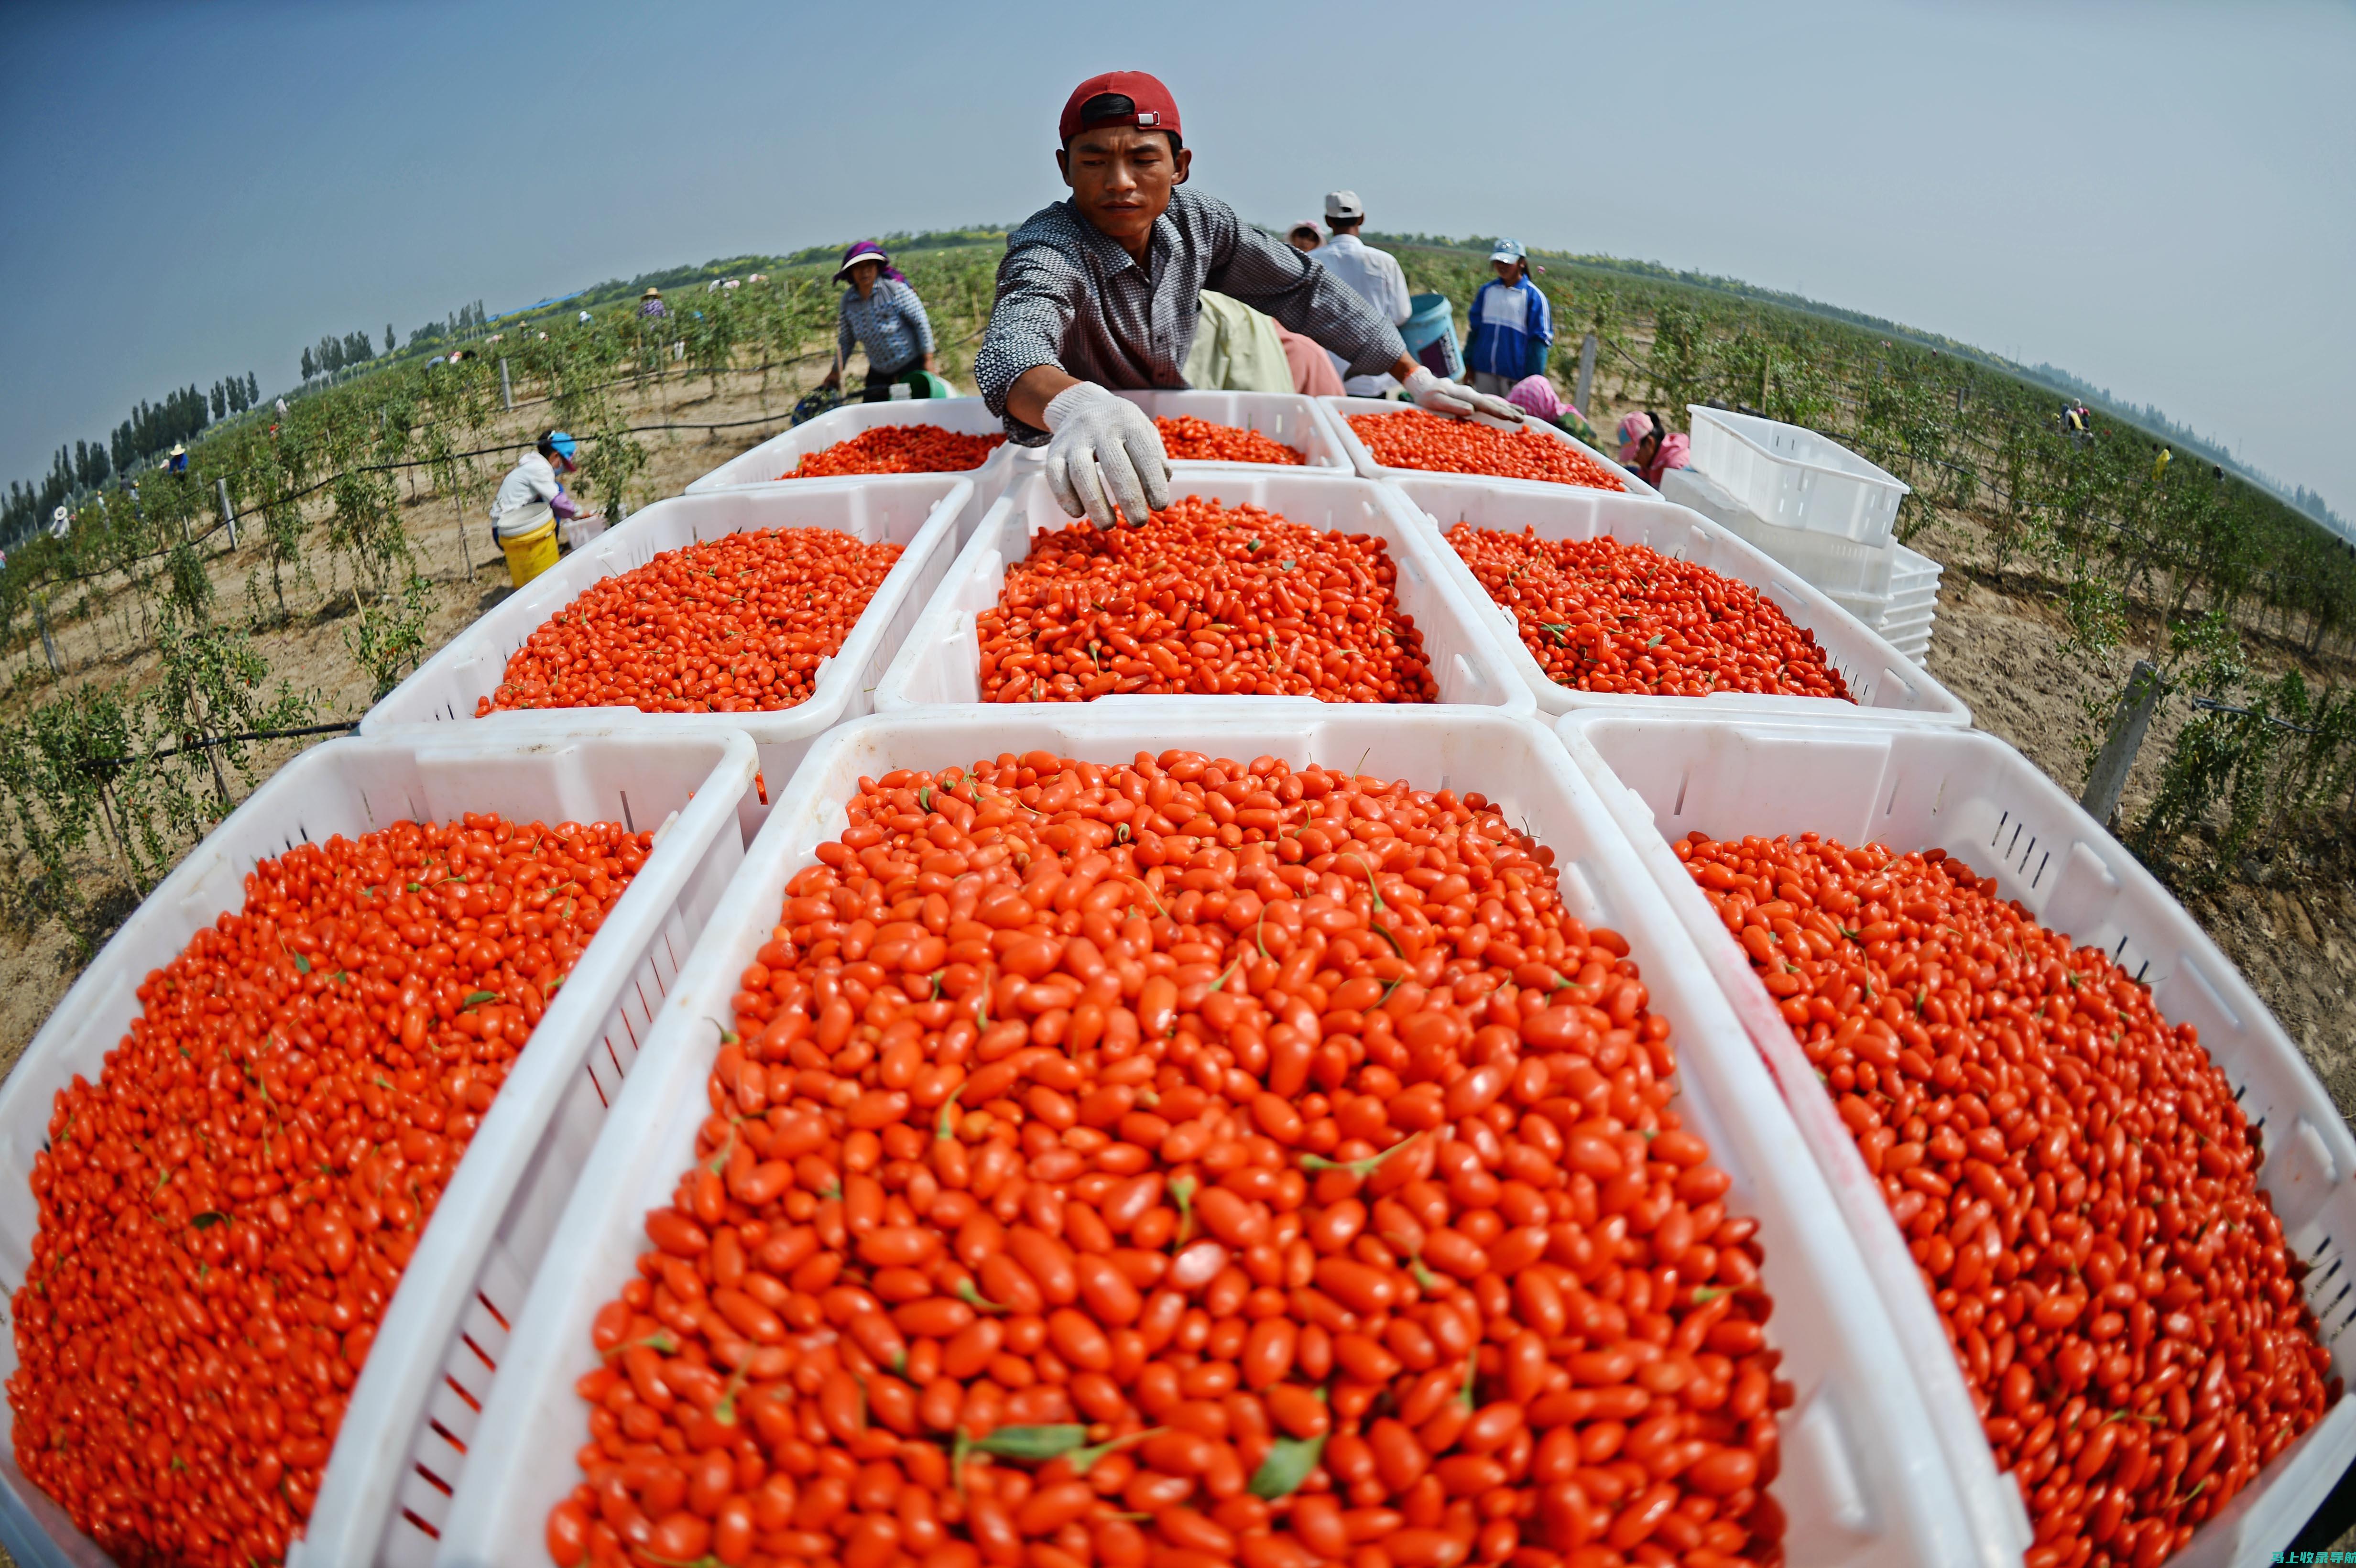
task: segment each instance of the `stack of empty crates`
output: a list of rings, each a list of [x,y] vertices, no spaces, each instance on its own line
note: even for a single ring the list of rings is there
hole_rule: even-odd
[[[1727,411],[1692,406],[1691,467],[1667,472],[1660,487],[1664,497],[1708,517],[1807,580],[1918,664],[1926,654],[1935,613],[1940,565],[1895,540],[1892,525],[1908,485],[1814,431]]]

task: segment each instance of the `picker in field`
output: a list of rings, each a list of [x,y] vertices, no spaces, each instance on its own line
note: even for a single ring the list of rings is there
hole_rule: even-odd
[[[1205,287],[1241,300],[1343,357],[1356,374],[1394,373],[1425,409],[1459,416],[1477,411],[1519,420],[1512,405],[1438,378],[1407,354],[1398,330],[1304,253],[1241,222],[1226,203],[1181,187],[1191,171],[1175,102],[1162,81],[1144,72],[1108,72],[1082,82],[1063,108],[1057,161],[1072,197],[1040,211],[1012,234],[999,271],[996,304],[974,372],[983,397],[1018,444],[1047,446],[1046,474],[1060,505],[1109,528],[1116,510],[1134,524],[1170,503],[1168,460],[1151,418],[1108,388],[1179,388]]]
[[[509,469],[496,496],[490,496],[490,531],[495,539],[522,539],[562,519],[567,523],[582,515],[580,503],[565,493],[564,481],[555,477],[561,467],[567,475],[575,471],[575,443],[562,431],[549,431]]]
[[[1333,238],[1319,257],[1320,262],[1363,298],[1374,311],[1396,326],[1403,326],[1412,314],[1411,297],[1399,263],[1390,253],[1367,248],[1358,237],[1366,214],[1355,190],[1329,192],[1324,200],[1324,212]],[[1397,389],[1400,382],[1388,373],[1374,376],[1352,375],[1339,356],[1333,356],[1333,368],[1350,396],[1383,397]]]
[[[1627,414],[1619,424],[1620,463],[1656,488],[1666,470],[1690,466],[1689,439],[1685,433],[1670,431],[1657,413]]]
[[[1490,261],[1496,276],[1475,293],[1469,318],[1472,339],[1466,355],[1473,388],[1503,395],[1528,376],[1541,371],[1553,336],[1547,299],[1528,278],[1526,251],[1518,240],[1497,240]]]
[[[861,241],[848,249],[833,281],[850,283],[839,307],[837,359],[822,385],[836,388],[855,342],[864,348],[870,364],[862,400],[871,402],[888,400],[894,386],[905,383],[913,398],[931,396],[926,374],[936,368],[935,345],[930,323],[916,292],[891,264],[887,252],[873,241]]]

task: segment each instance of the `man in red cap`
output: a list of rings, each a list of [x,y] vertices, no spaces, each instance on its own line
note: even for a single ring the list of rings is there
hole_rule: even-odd
[[[1514,405],[1438,378],[1407,353],[1398,331],[1311,257],[1241,221],[1226,203],[1183,187],[1191,168],[1176,103],[1162,81],[1144,72],[1107,72],[1081,83],[1063,109],[1057,162],[1072,196],[1035,214],[1012,235],[998,274],[996,304],[974,371],[981,394],[1018,444],[1047,446],[1046,475],[1060,505],[1108,528],[1116,509],[1133,525],[1170,503],[1168,461],[1151,418],[1106,389],[1179,389],[1205,286],[1246,302],[1342,357],[1352,374],[1394,374],[1420,406],[1440,413],[1520,419]]]

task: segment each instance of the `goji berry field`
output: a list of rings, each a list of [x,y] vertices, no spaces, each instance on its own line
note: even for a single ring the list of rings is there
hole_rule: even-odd
[[[345,357],[275,417],[244,392],[186,467],[60,453],[53,499],[10,493],[0,625],[21,656],[0,791],[16,851],[0,869],[26,1018],[162,883],[190,917],[94,1012],[86,996],[37,1046],[1,1130],[27,1181],[0,1253],[16,1258],[1,1521],[128,1564],[241,1568],[283,1562],[305,1532],[431,1556],[505,1508],[499,1550],[462,1559],[598,1568],[1777,1568],[1861,1549],[1826,1542],[1817,1417],[1870,1369],[1915,1410],[1967,1396],[1957,1456],[1873,1408],[1890,1452],[1947,1467],[1887,1509],[1869,1499],[1879,1552],[1977,1529],[1983,1438],[2026,1508],[2020,1568],[2151,1568],[2285,1543],[2310,1486],[2355,1448],[2333,1353],[2349,1179],[2320,1086],[2246,1071],[2275,1047],[2271,1018],[2192,1028],[2183,979],[2223,973],[2192,930],[2140,969],[2151,912],[2176,888],[2254,975],[2329,923],[2300,888],[2337,887],[2356,711],[2345,678],[2346,552],[2206,458],[2170,464],[2141,433],[2054,427],[2050,394],[1997,366],[1580,262],[1567,351],[1592,330],[1601,380],[1580,394],[1599,430],[1632,409],[1755,408],[1852,446],[1912,485],[1894,526],[1938,551],[1959,638],[1929,684],[1964,674],[2049,773],[2112,713],[2126,652],[2162,667],[2155,746],[2097,859],[2143,901],[2120,932],[2089,937],[2067,836],[2040,817],[2050,931],[1974,868],[2000,850],[1954,805],[1946,848],[1818,837],[1667,843],[1751,963],[1719,965],[1622,861],[1692,899],[1651,827],[1532,707],[1677,715],[1717,737],[1769,728],[1824,766],[1854,767],[1896,725],[1965,719],[1869,705],[1913,678],[1863,657],[1831,592],[1775,599],[1642,544],[1505,531],[1539,516],[1668,517],[1667,503],[1552,431],[1302,399],[1154,421],[1173,469],[1172,504],[1100,533],[1084,521],[991,554],[1027,473],[974,404],[895,405],[698,486],[742,527],[588,580],[711,453],[771,445],[833,343],[832,261],[707,282],[700,309],[640,315],[636,294],[469,321],[466,352],[347,377]],[[573,494],[618,530],[554,580],[573,597],[522,598],[439,673],[465,668],[444,715],[541,709],[531,724],[461,725],[423,784],[369,780],[364,837],[231,836],[245,891],[193,903],[162,881],[297,740],[372,713],[513,583],[481,502],[516,454],[560,424],[577,434]],[[716,716],[752,788],[689,819],[726,819],[717,849],[624,824],[550,818],[626,814],[454,785],[596,729],[631,784]],[[431,1267],[411,1267],[471,1150],[475,1176],[529,1159],[530,1199],[603,1249],[534,1253],[505,1230],[465,1308],[478,1366],[410,1356]],[[1702,1048],[1709,1008],[1774,1002],[1815,1078],[1723,1102],[1708,1092],[1750,1041]],[[512,1136],[591,975],[632,976],[558,1131]],[[908,262],[938,307],[944,376],[965,376],[991,304],[989,245]],[[1862,1164],[1888,1209],[1785,1202],[1769,1140]],[[1007,715],[903,713],[914,663],[969,658],[981,702],[1103,705]],[[584,959],[632,884],[680,901],[614,969]],[[1505,706],[1408,716],[1199,699],[1438,704],[1443,685]],[[1464,298],[1486,262],[1408,246],[1415,283]],[[2266,992],[2293,1036],[2334,1029],[2319,981]],[[466,1433],[529,1409],[512,1488]],[[1613,812],[1541,844],[1549,788],[1594,794]],[[1907,1360],[1901,1310],[1934,1316],[1953,1353]],[[433,1382],[423,1414],[380,1397],[395,1370]],[[1357,478],[1305,464],[1466,475],[1470,484]],[[1474,744],[1509,730],[1556,763]]]

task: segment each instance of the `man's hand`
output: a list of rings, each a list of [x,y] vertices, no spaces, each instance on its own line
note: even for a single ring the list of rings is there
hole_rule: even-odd
[[[1526,417],[1523,410],[1506,400],[1438,377],[1428,368],[1419,365],[1402,382],[1408,400],[1430,412],[1462,419],[1476,412],[1518,424]]]
[[[1156,426],[1140,407],[1091,382],[1076,382],[1055,397],[1044,408],[1044,426],[1052,436],[1044,457],[1046,477],[1056,500],[1068,515],[1086,515],[1100,530],[1115,527],[1114,508],[1133,527],[1144,524],[1150,513],[1170,505],[1169,464]]]

